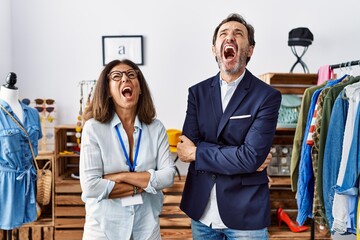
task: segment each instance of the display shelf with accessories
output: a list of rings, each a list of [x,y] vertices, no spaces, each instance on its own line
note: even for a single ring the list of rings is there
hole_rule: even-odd
[[[54,127],[56,124],[56,101],[51,98],[36,98],[32,100],[28,98],[24,98],[20,101],[25,104],[37,110],[39,114],[40,119],[41,129],[43,137],[39,139],[38,146],[39,151],[46,152],[50,151],[54,151]]]
[[[83,112],[89,105],[92,98],[92,94],[96,83],[96,80],[85,80],[79,82],[80,90],[79,111],[79,113],[77,117],[77,121],[75,131],[76,142],[78,146],[78,149],[80,149],[81,139],[81,133],[83,124],[83,120],[82,118]],[[85,97],[88,100],[84,101]]]
[[[80,183],[78,178],[79,174],[79,160],[80,158],[76,135],[76,125],[60,125],[55,127],[55,197],[54,195],[55,203],[54,223],[55,229],[55,239],[82,239],[83,228],[85,220],[85,210],[84,203],[81,199],[81,190]]]
[[[277,239],[291,239],[295,240],[308,239],[331,239],[328,229],[321,230],[317,227],[312,226],[312,222],[309,218],[305,223],[306,229],[297,227],[292,225],[295,221],[297,214],[296,192],[292,192],[290,177],[290,162],[294,137],[296,129],[297,120],[293,121],[294,112],[291,112],[292,116],[289,117],[283,116],[279,119],[286,120],[290,118],[291,122],[278,124],[273,141],[273,145],[271,149],[273,157],[267,171],[270,177],[271,225],[269,228],[269,238],[274,240]],[[265,73],[258,77],[280,91],[283,96],[295,96],[301,99],[305,90],[317,84],[317,74],[297,73]],[[294,110],[299,109],[298,100],[291,99],[291,104],[281,103],[286,107],[294,107]],[[289,109],[285,109],[284,113],[289,113]],[[301,229],[299,232],[292,232]],[[282,214],[278,213],[280,209]],[[281,226],[277,225],[281,222]],[[289,98],[284,98],[288,100]],[[290,225],[292,226],[292,231]]]

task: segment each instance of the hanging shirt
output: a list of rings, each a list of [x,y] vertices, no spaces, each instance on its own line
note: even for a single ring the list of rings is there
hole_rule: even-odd
[[[311,159],[311,146],[306,144],[307,138],[304,137],[301,150],[299,170],[298,187],[297,198],[298,212],[297,221],[299,225],[303,225],[305,221],[308,217],[312,218],[312,210],[314,190],[314,176]],[[342,78],[334,80],[329,80],[324,87],[316,90],[312,96],[311,103],[309,109],[307,122],[306,126],[305,133],[308,133],[310,128],[317,100],[319,95],[324,88],[332,86],[342,81],[346,76],[343,76]]]
[[[301,153],[303,138],[306,137],[306,132],[305,132],[308,116],[312,96],[316,90],[324,87],[327,83],[323,83],[322,85],[310,87],[305,90],[303,96],[300,110],[297,124],[294,136],[293,145],[291,156],[290,172],[291,184],[293,192],[297,192],[297,185],[299,173],[299,165]]]
[[[327,140],[325,144],[324,150],[324,154],[322,171],[323,191],[325,212],[328,224],[331,230],[333,224],[334,218],[332,214],[333,203],[334,199],[335,191],[334,187],[336,183],[340,166],[344,133],[346,120],[348,111],[348,102],[344,97],[343,99],[344,90],[342,90],[337,97],[334,104],[329,123],[329,128],[327,135]]]
[[[325,200],[324,197],[324,191],[329,193],[329,189],[324,190],[323,186],[324,182],[327,186],[325,187],[332,186],[328,184],[334,183],[328,178],[324,181],[323,173],[325,168],[327,168],[334,163],[327,163],[328,166],[324,167],[324,152],[327,140],[329,140],[327,136],[329,129],[330,120],[334,104],[339,94],[344,88],[346,86],[359,81],[360,80],[360,76],[357,77],[349,76],[340,83],[330,88],[324,99],[321,117],[321,129],[319,137],[319,141],[318,158],[318,170],[316,178],[318,180],[315,184],[318,191],[319,200],[319,204],[323,212],[321,214],[326,215],[326,219],[329,219],[326,212],[326,206],[325,202],[332,202],[333,194],[331,198],[327,195]],[[341,140],[341,145],[340,143],[340,139],[341,138],[337,137],[329,141],[333,141],[331,142],[338,140],[339,143],[331,145],[330,144],[331,148],[336,148],[336,146],[342,146],[342,137]],[[331,162],[335,161],[338,158],[331,154]],[[327,221],[328,228],[331,229],[331,224]],[[339,129],[332,128],[331,131],[338,131]]]
[[[0,198],[0,229],[10,230],[19,227],[24,224],[35,221],[37,217],[36,202],[36,170],[33,164],[33,158],[27,138],[25,134],[21,129],[12,119],[9,115],[0,108],[0,187],[1,191]],[[42,136],[39,114],[37,110],[30,107],[20,102],[23,110],[23,120],[22,124],[29,136],[35,155],[38,155],[38,141]],[[16,119],[20,121],[6,102],[0,99],[0,104]]]
[[[326,81],[333,78],[334,74],[334,70],[332,69],[331,69],[329,65],[324,65],[326,66],[321,66],[318,70],[318,78],[317,85],[320,85]]]
[[[352,180],[355,174],[349,173],[356,170],[358,168],[351,169],[355,165],[350,165],[356,163],[357,154],[354,152],[350,152],[350,148],[353,140],[353,134],[358,131],[358,122],[355,124],[360,97],[360,83],[355,83],[345,87],[344,90],[349,100],[349,107],[346,122],[344,133],[344,137],[342,149],[342,156],[336,184],[333,208],[332,212],[334,217],[333,230],[340,233],[349,232],[354,233],[356,232],[355,223],[355,212],[353,211],[356,207],[357,196],[357,189],[355,195],[353,192],[354,190],[349,187]],[[350,166],[350,172],[346,171],[348,163]]]
[[[82,131],[82,141],[80,155],[80,181],[83,193],[82,198],[85,203],[86,213],[86,221],[84,229],[84,239],[100,239],[129,240],[132,234],[133,239],[151,239],[159,228],[159,215],[162,209],[163,197],[162,189],[170,186],[173,184],[175,173],[174,163],[170,154],[168,140],[165,127],[159,120],[155,120],[150,124],[141,123],[136,116],[134,126],[135,130],[133,136],[134,138],[133,157],[138,150],[137,162],[133,169],[137,172],[148,171],[151,175],[148,185],[141,194],[144,204],[127,206],[123,206],[121,198],[108,199],[108,195],[113,189],[115,182],[102,178],[103,175],[120,172],[127,172],[132,171],[125,156],[123,147],[121,146],[116,128],[116,125],[123,141],[126,152],[129,153],[129,142],[125,131],[119,117],[115,114],[112,120],[108,123],[101,123],[93,119],[86,121]],[[141,132],[141,141],[138,140]]]

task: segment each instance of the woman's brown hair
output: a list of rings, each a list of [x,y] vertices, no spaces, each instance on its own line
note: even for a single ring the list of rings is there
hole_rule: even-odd
[[[127,59],[122,60],[114,60],[110,62],[105,66],[98,79],[95,88],[94,92],[93,97],[89,105],[85,110],[83,116],[84,122],[91,118],[93,118],[98,121],[102,123],[106,123],[110,121],[115,113],[115,107],[112,99],[110,95],[109,83],[110,79],[109,79],[108,75],[112,69],[116,66],[120,64],[125,64],[138,71],[138,76],[137,76],[140,86],[141,94],[140,94],[137,106],[137,114],[140,121],[146,124],[150,124],[154,120],[156,116],[156,112],[151,95],[151,93],[146,81],[139,67],[135,63]]]

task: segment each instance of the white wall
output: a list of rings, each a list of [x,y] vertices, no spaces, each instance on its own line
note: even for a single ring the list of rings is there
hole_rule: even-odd
[[[314,35],[314,41],[303,58],[312,73],[316,73],[317,69],[324,65],[360,59],[360,34],[359,30],[360,16],[358,12],[360,2],[356,0],[348,0],[332,4],[325,0],[306,0],[299,2],[284,0],[271,1],[263,0],[244,1],[238,0],[195,0],[169,1],[165,0],[151,1],[129,1],[109,0],[97,1],[79,0],[75,1],[67,0],[56,1],[38,0],[27,1],[13,0],[11,4],[11,25],[12,39],[1,43],[0,73],[3,78],[8,71],[15,71],[18,76],[18,86],[21,90],[21,97],[36,98],[54,98],[57,103],[57,124],[75,124],[79,108],[79,81],[96,79],[102,69],[102,55],[101,36],[106,35],[143,35],[145,42],[144,52],[145,56],[145,65],[141,67],[150,85],[157,109],[159,119],[169,128],[181,128],[186,108],[187,88],[197,82],[217,73],[218,69],[211,51],[211,42],[214,29],[220,21],[232,12],[238,12],[254,25],[257,45],[248,67],[256,76],[268,72],[288,72],[296,59],[287,44],[289,30],[298,27],[308,27]],[[9,32],[9,20],[2,24],[8,13],[2,6],[0,12],[1,36],[6,36]],[[13,64],[8,66],[7,60],[10,56],[13,60]],[[7,51],[13,44],[13,50],[11,57]],[[299,65],[294,72],[303,72]]]
[[[12,0],[0,0],[0,37],[0,83],[2,86],[4,79],[4,84],[7,74],[12,71],[12,61],[11,46],[12,48],[11,39],[11,12],[10,1]]]

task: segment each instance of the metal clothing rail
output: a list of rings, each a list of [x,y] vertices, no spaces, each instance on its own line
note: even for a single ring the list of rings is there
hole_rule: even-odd
[[[330,69],[343,68],[349,67],[351,66],[360,65],[360,60],[354,60],[356,61],[351,61],[338,64],[330,65],[329,67]]]

